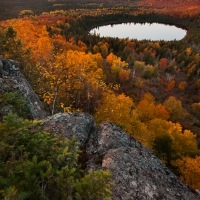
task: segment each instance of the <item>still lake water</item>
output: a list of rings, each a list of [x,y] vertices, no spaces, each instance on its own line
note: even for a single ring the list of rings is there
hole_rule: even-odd
[[[134,39],[141,40],[145,40],[143,39],[156,41],[159,40],[163,40],[167,41],[176,40],[180,40],[184,38],[187,32],[183,29],[177,27],[173,25],[168,25],[156,23],[151,23],[153,24],[147,23],[143,24],[139,23],[124,23],[120,24],[108,25],[98,27],[91,30],[89,34],[97,34],[101,36],[99,37],[113,37]]]

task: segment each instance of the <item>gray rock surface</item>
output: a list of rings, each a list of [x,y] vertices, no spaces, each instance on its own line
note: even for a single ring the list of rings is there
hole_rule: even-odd
[[[46,119],[41,126],[43,130],[51,131],[51,133],[58,134],[63,133],[68,139],[76,135],[76,139],[80,144],[80,148],[82,152],[80,159],[85,170],[94,169],[102,169],[109,170],[112,175],[112,180],[114,184],[112,197],[113,200],[193,200],[198,200],[199,198],[180,181],[159,159],[155,157],[151,151],[125,132],[115,125],[111,123],[105,122],[101,123],[99,127],[95,127],[95,121],[91,115],[84,113],[64,113],[60,114],[57,114]]]
[[[134,199],[141,200],[192,200],[200,199],[190,191],[160,160],[154,156],[152,152],[141,144],[135,139],[123,131],[118,127],[111,123],[105,122],[100,124],[98,130],[91,136],[87,145],[88,168],[98,169],[100,168],[109,170],[112,175],[112,180],[115,185],[112,191],[113,193],[112,200],[130,200]]]
[[[76,140],[79,144],[80,148],[83,148],[86,143],[86,139],[87,141],[89,137],[89,135],[95,128],[95,123],[94,119],[91,115],[84,113],[58,113],[45,119],[41,126],[43,128],[42,129],[54,134],[65,134],[63,135],[71,140],[74,135],[76,139]]]
[[[0,57],[0,93],[1,95],[5,93],[6,92],[17,92],[24,96],[25,97],[30,108],[30,116],[34,119],[42,119],[46,118],[46,113],[43,108],[43,106],[37,95],[34,92],[32,88],[28,82],[25,78],[20,72],[19,69],[19,65],[16,61],[8,59],[4,59],[1,55]],[[0,112],[4,115],[9,114],[4,112],[9,112],[11,110],[4,108],[0,108]]]

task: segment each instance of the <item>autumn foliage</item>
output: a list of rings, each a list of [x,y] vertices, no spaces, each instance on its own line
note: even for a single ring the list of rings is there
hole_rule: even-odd
[[[179,159],[173,162],[173,165],[177,167],[178,167],[179,171],[181,175],[180,177],[182,181],[186,182],[188,184],[194,188],[200,188],[200,156],[198,156],[194,158],[186,157],[182,158],[184,159]]]
[[[35,91],[43,101],[46,109],[49,113],[81,111],[88,112],[94,115],[97,123],[105,120],[115,123],[152,150],[158,157],[170,167],[177,167],[181,175],[181,179],[195,188],[200,189],[198,176],[199,172],[199,142],[200,101],[199,97],[200,85],[199,73],[200,65],[199,46],[190,41],[200,41],[199,39],[191,36],[183,41],[139,41],[135,40],[94,36],[88,35],[87,29],[91,28],[98,19],[102,24],[106,21],[121,20],[124,15],[127,21],[132,20],[144,22],[148,17],[155,22],[155,14],[159,14],[159,21],[169,19],[171,23],[179,19],[185,19],[183,23],[186,27],[196,15],[194,24],[199,20],[197,11],[200,3],[193,1],[183,3],[177,0],[175,5],[170,1],[153,1],[148,0],[137,3],[143,5],[137,11],[124,14],[120,9],[99,9],[95,11],[86,12],[82,9],[63,11],[54,11],[37,16],[33,16],[31,12],[23,12],[19,15],[31,14],[31,18],[19,18],[2,22],[0,28],[0,43],[2,47],[0,53],[7,58],[17,59],[20,63],[22,72],[31,83]],[[192,130],[196,130],[193,134]]]

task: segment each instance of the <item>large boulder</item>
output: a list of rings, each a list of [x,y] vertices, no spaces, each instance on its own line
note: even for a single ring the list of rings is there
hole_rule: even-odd
[[[32,88],[28,82],[22,74],[20,73],[19,69],[19,65],[16,61],[9,59],[4,59],[1,55],[0,58],[0,95],[2,95],[7,92],[17,92],[23,96],[25,98],[30,109],[30,114],[31,118],[36,119],[43,119],[47,116],[45,110],[44,112],[43,106],[39,98],[38,97],[34,92]],[[1,116],[8,114],[8,112],[12,112],[12,106],[8,106],[2,107],[0,109],[0,116],[3,115]]]
[[[112,175],[112,180],[114,183],[112,199],[115,200],[153,200],[196,200],[200,198],[193,193],[166,167],[164,163],[160,160],[148,149],[131,136],[112,123],[104,122],[99,127],[95,133],[91,135],[87,145],[88,168],[98,169],[102,168],[110,171]]]
[[[145,147],[134,138],[112,123],[104,122],[99,125],[99,127],[96,127],[94,119],[91,115],[84,113],[62,113],[46,118],[41,126],[43,131],[44,130],[48,131],[54,134],[63,134],[70,139],[75,136],[81,150],[80,161],[86,171],[92,169],[96,170],[101,169],[109,170],[111,172],[114,185],[112,189],[112,200],[130,200],[132,199],[143,200],[197,200],[200,198],[190,190],[166,167],[164,163],[156,157],[154,155],[149,149]]]

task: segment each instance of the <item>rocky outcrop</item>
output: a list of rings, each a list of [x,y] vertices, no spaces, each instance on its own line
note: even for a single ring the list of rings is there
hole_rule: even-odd
[[[12,60],[6,60],[0,57],[0,94],[4,94],[6,92],[18,92],[25,97],[30,107],[32,119],[44,119],[40,129],[51,132],[53,134],[63,134],[70,139],[74,136],[82,152],[80,156],[80,161],[85,170],[94,169],[105,169],[111,172],[114,185],[112,189],[112,199],[115,200],[196,200],[200,199],[200,198],[190,190],[157,158],[153,154],[149,149],[145,147],[135,139],[123,131],[118,127],[112,123],[104,122],[97,127],[94,119],[91,115],[84,113],[67,113],[57,114],[53,116],[47,117],[42,107],[42,104],[37,96],[33,91],[30,85],[19,71],[19,67],[17,62]],[[0,107],[0,115],[2,111],[7,112],[11,109],[8,105],[5,109]]]
[[[52,132],[54,134],[58,134],[63,133],[68,138],[76,137],[76,141],[80,143],[80,149],[82,150],[81,161],[86,170],[93,169],[106,169],[110,171],[112,175],[112,180],[114,184],[112,197],[113,200],[130,200],[132,199],[143,200],[196,200],[200,198],[192,192],[158,159],[153,154],[149,149],[145,147],[135,139],[123,131],[114,124],[106,122],[101,123],[99,127],[96,127],[93,117],[88,114],[82,113],[64,113],[62,114],[57,114],[46,119],[41,125],[42,129]]]
[[[32,88],[28,82],[25,78],[20,72],[19,69],[19,65],[16,61],[8,59],[4,59],[1,55],[0,58],[0,95],[4,94],[6,92],[17,92],[24,96],[30,108],[30,116],[34,119],[43,119],[47,116],[44,110],[41,102],[36,94],[34,93]],[[5,107],[0,108],[0,115],[2,112],[4,116],[5,115],[13,109],[9,105]]]

